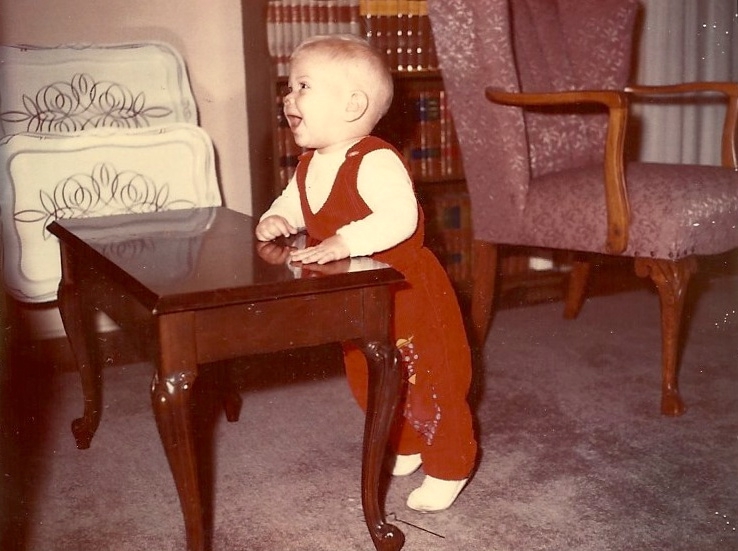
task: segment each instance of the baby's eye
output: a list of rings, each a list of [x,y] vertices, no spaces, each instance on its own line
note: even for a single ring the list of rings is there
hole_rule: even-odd
[[[310,89],[309,83],[305,82],[298,82],[295,86],[289,85],[285,85],[282,90],[283,90],[283,95],[285,96],[295,91],[299,91],[298,92]]]

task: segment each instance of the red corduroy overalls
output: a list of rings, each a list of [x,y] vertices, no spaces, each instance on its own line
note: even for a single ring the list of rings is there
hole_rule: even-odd
[[[406,282],[395,294],[394,338],[402,354],[403,365],[407,372],[407,389],[392,439],[392,445],[398,454],[421,453],[425,474],[447,480],[458,480],[468,477],[473,469],[477,451],[470,408],[467,399],[471,378],[471,357],[463,322],[455,292],[443,268],[430,250],[423,246],[424,232],[423,213],[419,206],[419,223],[411,237],[390,249],[371,255],[376,259],[391,265],[405,276]],[[307,232],[311,239],[321,241],[334,235],[340,227],[369,215],[371,211],[359,194],[357,188],[358,171],[363,156],[376,149],[387,148],[400,155],[391,145],[375,137],[366,137],[350,148],[326,202],[316,213],[311,212],[306,196],[305,181],[313,151],[301,156],[296,175]],[[353,344],[344,343],[345,366],[350,387],[361,407],[366,409],[368,380],[366,358]]]

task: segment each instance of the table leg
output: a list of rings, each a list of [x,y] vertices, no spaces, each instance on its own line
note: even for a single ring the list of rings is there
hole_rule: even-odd
[[[99,425],[102,411],[102,391],[101,368],[98,361],[99,356],[96,352],[96,323],[94,310],[85,306],[74,283],[74,278],[70,276],[69,272],[65,270],[65,275],[59,287],[58,300],[60,314],[81,379],[84,401],[83,417],[72,420],[72,430],[78,449],[87,449]]]
[[[364,348],[364,353],[367,357],[369,369],[369,392],[364,434],[362,468],[362,503],[366,523],[376,549],[380,551],[399,551],[405,542],[404,534],[396,526],[387,523],[379,501],[379,480],[384,456],[394,415],[399,401],[402,384],[402,373],[398,365],[398,350],[393,346],[370,341]]]
[[[204,523],[204,515],[200,491],[197,458],[191,410],[193,386],[198,374],[194,341],[194,315],[191,311],[160,316],[158,320],[159,348],[158,368],[152,382],[151,399],[160,435],[177,489],[184,518],[188,551],[205,551],[207,547]]]

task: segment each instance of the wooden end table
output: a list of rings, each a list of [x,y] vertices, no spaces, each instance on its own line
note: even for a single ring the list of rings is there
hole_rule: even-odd
[[[156,362],[150,394],[156,421],[178,493],[184,518],[188,551],[203,551],[210,547],[205,527],[191,409],[192,391],[199,365],[242,356],[339,341],[357,341],[369,361],[370,388],[363,443],[361,491],[365,519],[375,547],[382,551],[397,551],[404,545],[404,535],[396,526],[387,523],[379,500],[379,483],[385,449],[402,382],[389,327],[393,308],[392,287],[402,282],[402,276],[392,268],[367,258],[346,260],[311,269],[286,263],[286,244],[258,242],[253,235],[254,219],[223,207],[54,221],[47,229],[61,241],[62,275],[58,301],[65,328],[78,364],[84,395],[84,415],[72,423],[78,448],[88,448],[101,417],[101,365],[96,352],[96,310],[105,311],[125,331],[135,335]],[[238,419],[240,397],[225,404],[228,420]]]

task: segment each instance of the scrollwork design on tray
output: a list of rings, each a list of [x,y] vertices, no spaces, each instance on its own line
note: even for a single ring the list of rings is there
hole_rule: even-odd
[[[69,82],[60,81],[44,86],[33,96],[26,94],[22,96],[23,110],[11,110],[0,113],[0,119],[6,122],[24,124],[28,132],[69,132],[102,127],[127,128],[137,128],[150,127],[152,119],[159,119],[169,116],[173,110],[165,106],[146,106],[146,98],[143,92],[135,93],[126,87],[118,83],[95,80],[91,75],[80,73],[73,76]]]
[[[170,187],[168,183],[158,185],[149,177],[134,171],[117,171],[114,166],[108,163],[101,163],[93,167],[89,174],[83,173],[75,174],[62,179],[50,190],[40,190],[39,195],[40,208],[19,210],[13,215],[17,223],[41,223],[44,240],[50,237],[45,227],[55,219],[81,218],[93,216],[153,212],[178,208],[191,208],[195,206],[194,201],[183,199],[170,199]]]

